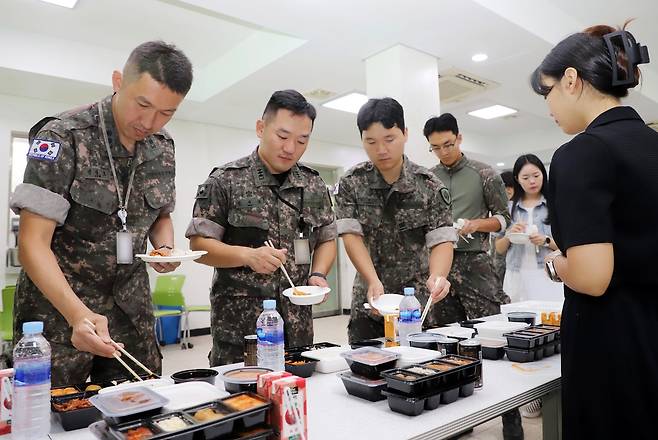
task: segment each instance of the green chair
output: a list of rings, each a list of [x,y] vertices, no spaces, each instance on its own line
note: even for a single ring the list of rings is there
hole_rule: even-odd
[[[13,309],[14,303],[15,285],[9,285],[2,289],[2,312],[0,312],[0,329],[2,333],[2,341],[7,341],[11,342],[13,339]]]
[[[156,277],[156,285],[153,294],[153,301],[155,305],[162,306],[176,307],[180,309],[183,316],[183,333],[181,347],[183,349],[192,348],[193,344],[190,341],[190,331],[189,314],[195,312],[210,312],[210,305],[187,305],[182,291],[182,287],[185,280],[185,276],[179,275],[164,275]],[[176,313],[176,310],[160,310],[164,312],[170,311]]]
[[[184,276],[161,276],[156,279],[156,286],[152,296],[154,308],[153,312],[156,319],[156,325],[161,334],[163,334],[162,322],[160,318],[176,316],[183,317],[183,313],[182,288],[185,278]],[[175,307],[178,309],[158,309],[158,306]],[[180,324],[177,332],[180,333]],[[183,346],[185,341],[181,342]]]

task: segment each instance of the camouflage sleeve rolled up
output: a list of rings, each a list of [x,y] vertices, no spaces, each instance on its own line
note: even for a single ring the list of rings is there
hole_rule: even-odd
[[[202,184],[198,186],[195,204],[193,210],[193,217],[186,231],[185,237],[200,236],[207,238],[212,238],[221,241],[228,224],[228,198],[216,178],[211,176]]]
[[[41,130],[31,142],[23,182],[16,189],[10,200],[10,207],[16,214],[20,214],[21,210],[25,209],[36,214],[54,221],[59,225],[64,225],[70,207],[69,198],[69,190],[75,175],[75,166],[76,162],[74,149],[67,137],[49,130]]]
[[[492,169],[490,168],[483,171],[484,175],[483,176],[484,183],[483,192],[487,208],[493,217],[497,219],[501,226],[500,231],[505,231],[511,220],[508,205],[508,201],[504,184],[501,177]]]
[[[347,174],[340,179],[336,196],[336,216],[337,232],[339,236],[343,234],[357,234],[363,236],[363,230],[361,225],[357,219],[357,206],[355,193],[352,187],[350,178]]]
[[[453,226],[453,222],[451,208],[451,198],[448,190],[439,179],[434,177],[427,182],[431,194],[429,207],[430,211],[430,217],[429,230],[426,234],[425,238],[427,248],[430,249],[439,244],[446,242],[457,242],[458,239],[457,234]]]

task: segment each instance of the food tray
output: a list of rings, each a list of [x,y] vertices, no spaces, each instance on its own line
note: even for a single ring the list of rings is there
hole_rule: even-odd
[[[290,354],[285,357],[285,371],[302,378],[307,378],[311,377],[315,370],[318,362],[317,360],[311,359],[301,355],[302,354]]]
[[[382,371],[390,369],[394,367],[400,354],[372,347],[363,347],[358,349],[341,353],[341,355],[346,361],[348,365],[354,374],[372,379],[379,379]]]
[[[386,388],[386,381],[382,379],[378,380],[372,380],[358,376],[351,372],[343,372],[338,374],[344,385],[348,394],[373,402],[383,400],[386,398],[381,392]]]

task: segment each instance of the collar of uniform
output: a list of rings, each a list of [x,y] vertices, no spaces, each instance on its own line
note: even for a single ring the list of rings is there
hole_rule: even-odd
[[[443,168],[450,173],[454,173],[460,170],[466,165],[467,161],[467,159],[463,153],[462,153],[461,157],[456,163],[451,166],[447,166],[440,162],[439,166]]]
[[[279,186],[279,183],[262,161],[258,154],[258,148],[256,148],[250,157],[254,179],[256,186]],[[280,189],[283,190],[292,187],[304,187],[303,177],[297,163],[291,169],[285,182],[281,185]]]
[[[414,182],[412,177],[413,173],[410,168],[410,163],[406,155],[403,158],[403,164],[400,175],[397,181],[392,184],[392,189],[400,193],[407,193],[412,192],[415,188]]]
[[[411,192],[415,188],[411,177],[412,173],[409,168],[409,161],[405,154],[403,157],[403,163],[400,175],[397,181],[392,184],[387,183],[380,172],[371,161],[368,165],[370,171],[369,175],[369,180],[370,188],[375,189],[391,189],[396,192],[405,193]]]
[[[621,120],[629,120],[636,119],[642,121],[641,117],[632,107],[626,106],[618,106],[610,109],[604,112],[595,118],[589,125],[586,130],[589,130],[596,127]]]

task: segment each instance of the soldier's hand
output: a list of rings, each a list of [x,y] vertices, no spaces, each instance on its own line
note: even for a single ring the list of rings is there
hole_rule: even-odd
[[[286,249],[275,249],[264,246],[259,248],[249,249],[246,259],[246,263],[254,272],[262,274],[270,274],[276,271],[281,265],[285,263],[287,251]]]
[[[74,347],[80,351],[88,352],[99,356],[108,357],[112,357],[116,349],[112,342],[109,334],[107,317],[96,314],[90,314],[80,318],[73,324],[71,341]],[[95,327],[90,326],[85,320],[89,320]]]
[[[160,273],[166,273],[174,271],[180,264],[180,262],[158,263],[152,263],[154,262],[148,264],[157,272]]]
[[[382,282],[378,280],[368,285],[368,289],[366,294],[367,296],[367,300],[371,307],[371,312],[375,315],[379,315],[379,313],[372,303],[380,296],[384,294],[384,288]]]
[[[309,286],[329,287],[327,280],[321,277],[315,276],[309,277],[308,282]],[[326,293],[320,304],[324,303],[329,297],[330,293]]]
[[[477,220],[471,220],[465,219],[463,227],[457,232],[461,235],[466,236],[475,232],[477,232],[478,223]]]
[[[451,284],[446,278],[441,276],[435,275],[430,275],[426,283],[432,299],[433,304],[442,300],[446,297],[449,292]]]

